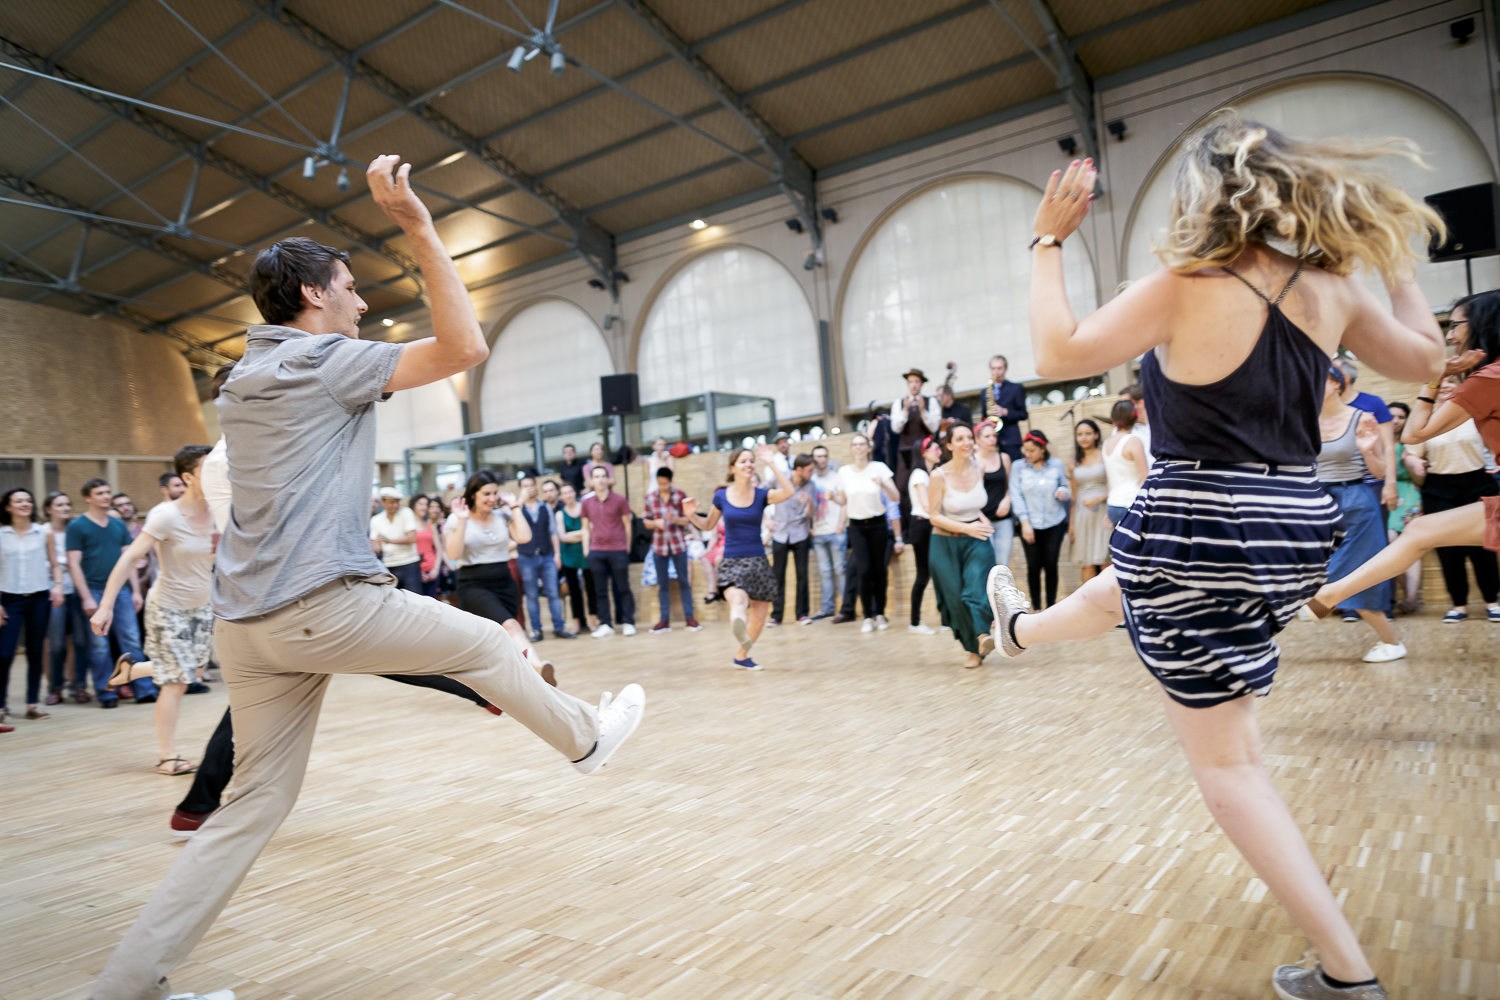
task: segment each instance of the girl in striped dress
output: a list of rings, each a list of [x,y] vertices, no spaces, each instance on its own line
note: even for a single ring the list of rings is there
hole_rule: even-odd
[[[1152,419],[1155,465],[1111,539],[1114,566],[1047,611],[1031,616],[1006,567],[993,569],[989,589],[998,651],[1012,657],[1034,643],[1095,635],[1124,619],[1138,655],[1163,687],[1166,710],[1211,812],[1316,949],[1322,963],[1315,969],[1278,966],[1271,983],[1281,998],[1385,998],[1385,994],[1287,808],[1263,768],[1253,697],[1270,692],[1280,653],[1273,638],[1324,581],[1339,519],[1338,508],[1313,473],[1321,442],[1318,418],[1331,357],[1342,342],[1378,371],[1400,381],[1426,381],[1442,367],[1441,333],[1410,271],[1417,239],[1443,227],[1436,215],[1359,162],[1385,154],[1416,158],[1410,143],[1338,141],[1300,142],[1226,111],[1185,141],[1162,257],[1168,268],[1146,276],[1080,323],[1069,308],[1059,245],[1081,225],[1094,189],[1095,171],[1087,160],[1051,177],[1036,217],[1030,316],[1036,371],[1051,378],[1082,378],[1142,356],[1141,381]],[[1351,275],[1362,263],[1384,276],[1393,308],[1389,312]]]

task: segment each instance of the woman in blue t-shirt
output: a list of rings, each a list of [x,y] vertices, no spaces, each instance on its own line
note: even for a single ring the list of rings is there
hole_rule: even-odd
[[[722,517],[725,527],[725,544],[717,575],[717,587],[730,606],[732,628],[739,644],[733,663],[738,667],[753,670],[762,669],[748,655],[762,629],[778,589],[761,540],[761,525],[765,506],[789,500],[795,491],[785,471],[772,462],[773,448],[762,444],[755,451],[736,449],[730,453],[728,486],[716,491],[708,514],[697,513],[698,501],[689,497],[682,508],[698,528],[711,531]],[[779,488],[770,490],[756,486],[755,466],[757,457],[774,473]]]

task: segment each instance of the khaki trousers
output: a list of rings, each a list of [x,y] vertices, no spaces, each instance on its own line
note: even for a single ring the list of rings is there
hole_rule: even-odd
[[[232,793],[186,845],[145,908],[108,961],[92,992],[92,1000],[162,1000],[170,994],[166,975],[189,954],[214,921],[296,801],[307,765],[321,703],[332,673],[441,674],[463,682],[572,761],[586,756],[597,742],[598,721],[595,707],[546,684],[528,664],[501,625],[397,587],[389,575],[338,580],[279,610],[252,619],[216,621],[217,657],[229,689],[234,731],[236,776]]]

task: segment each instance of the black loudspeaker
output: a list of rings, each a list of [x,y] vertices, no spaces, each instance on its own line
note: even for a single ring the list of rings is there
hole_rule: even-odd
[[[1497,245],[1497,236],[1500,232],[1500,219],[1496,216],[1500,205],[1495,183],[1485,183],[1436,193],[1426,197],[1425,202],[1442,216],[1448,227],[1446,243],[1429,246],[1430,261],[1436,262],[1465,259],[1496,254],[1500,249]]]
[[[618,415],[637,414],[641,408],[637,373],[620,374],[601,376],[600,380],[602,413],[606,415]]]

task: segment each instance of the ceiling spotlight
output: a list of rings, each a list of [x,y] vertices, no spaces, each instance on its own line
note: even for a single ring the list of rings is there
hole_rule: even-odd
[[[707,223],[701,219],[695,219],[690,223],[690,227],[695,230],[701,230],[707,228]]]
[[[588,286],[597,290],[603,291],[606,287],[603,281],[598,278],[592,278],[587,281]]]
[[[1122,119],[1118,119],[1107,124],[1107,130],[1117,141],[1123,141],[1126,135],[1127,129],[1126,122]]]
[[[506,64],[509,69],[514,72],[520,72],[526,55],[526,50],[525,46],[517,46],[511,54]]]
[[[1063,153],[1068,156],[1073,156],[1077,149],[1077,143],[1074,137],[1070,135],[1057,140],[1057,144]]]
[[[561,76],[564,74],[566,65],[566,58],[561,50],[557,50],[552,53],[551,60],[551,73],[555,76]]]
[[[388,328],[394,326],[395,321],[390,318],[386,318],[381,321],[382,325]]]
[[[801,219],[797,217],[793,217],[785,220],[785,224],[791,232],[800,234],[805,230]]]
[[[1469,17],[1450,23],[1450,35],[1460,44],[1465,44],[1475,31],[1475,22],[1473,18]]]
[[[341,168],[336,183],[338,190],[342,192],[348,192],[350,189],[350,183],[347,168]]]
[[[314,157],[309,156],[304,159],[302,170],[302,174],[303,178],[311,179],[315,177],[316,166]]]
[[[823,207],[820,212],[821,217],[827,222],[836,224],[839,220],[838,212],[833,208],[829,207]]]
[[[810,271],[824,263],[824,256],[821,248],[817,248],[808,250],[804,258],[803,266],[804,270]]]
[[[467,155],[467,150],[458,150],[439,161],[436,165],[438,167],[449,165],[457,161]]]

